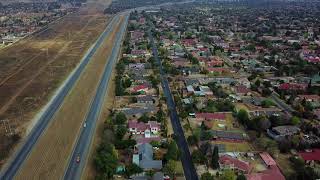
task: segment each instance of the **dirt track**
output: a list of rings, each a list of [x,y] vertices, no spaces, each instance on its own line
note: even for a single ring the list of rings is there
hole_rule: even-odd
[[[56,114],[52,122],[48,127],[44,134],[40,138],[23,165],[17,176],[17,179],[59,179],[63,176],[65,168],[66,168],[69,156],[76,141],[79,131],[82,126],[83,120],[89,108],[90,102],[94,95],[97,86],[103,71],[106,60],[111,51],[113,43],[112,43],[115,39],[121,21],[117,23],[116,28],[105,41],[93,57],[70,94],[66,98],[62,106]]]
[[[8,120],[8,124],[5,125],[0,122],[0,165],[2,165],[6,157],[15,145],[7,135],[3,128],[10,128],[13,133],[17,133],[24,138],[27,127],[30,125],[30,121],[48,100],[53,92],[72,70],[73,70],[87,50],[97,38],[107,24],[108,20],[102,13],[102,7],[106,7],[108,0],[89,0],[88,6],[84,7],[78,12],[67,15],[58,21],[51,24],[45,29],[18,42],[7,48],[0,50],[0,120],[4,119]],[[93,4],[97,1],[100,4]]]

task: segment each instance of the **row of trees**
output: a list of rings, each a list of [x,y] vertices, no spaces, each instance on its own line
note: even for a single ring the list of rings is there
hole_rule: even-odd
[[[126,139],[124,138],[127,132],[127,128],[126,125],[127,119],[124,113],[120,112],[108,118],[108,121],[106,121],[106,124],[102,138],[102,142],[97,149],[94,159],[95,168],[98,172],[97,179],[111,179],[116,172],[116,170],[119,164],[118,163],[119,159],[118,150],[122,150],[126,149],[129,150],[128,152],[132,152],[133,147],[136,145],[136,141],[130,138]],[[140,167],[135,164],[127,164],[125,167],[123,172],[117,172],[124,175],[128,178],[134,174],[140,173],[143,171]]]

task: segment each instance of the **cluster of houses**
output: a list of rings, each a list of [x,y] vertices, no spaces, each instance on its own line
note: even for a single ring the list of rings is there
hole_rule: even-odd
[[[262,128],[265,136],[280,143],[293,137],[299,137],[299,143],[312,148],[307,152],[301,151],[300,155],[310,153],[304,157],[315,157],[318,152],[315,147],[319,147],[320,137],[320,131],[316,129],[320,124],[316,119],[320,120],[320,77],[316,68],[311,72],[294,66],[297,60],[309,69],[318,63],[319,46],[317,39],[320,39],[318,29],[310,28],[305,32],[304,30],[298,31],[293,29],[305,27],[295,24],[290,27],[276,27],[273,36],[269,34],[270,29],[260,30],[262,21],[266,27],[275,19],[261,16],[257,19],[249,13],[257,13],[254,8],[244,12],[235,9],[235,14],[241,13],[241,17],[232,13],[227,16],[224,10],[217,8],[214,13],[204,7],[194,9],[190,6],[164,7],[159,11],[151,12],[156,28],[155,33],[161,49],[160,55],[164,57],[166,66],[170,66],[179,72],[171,72],[171,91],[175,93],[177,105],[182,104],[182,108],[178,107],[180,113],[187,112],[187,120],[194,132],[204,126],[208,129],[204,139],[200,134],[200,140],[211,141],[223,149],[227,147],[224,142],[232,143],[247,142],[250,138],[231,114],[242,109],[247,111],[249,120],[264,117],[266,122]],[[229,163],[239,165],[239,169],[244,168],[248,179],[285,179],[276,162],[268,153],[260,153],[259,157],[263,160],[267,168],[263,171],[251,172],[248,163],[240,161],[237,158],[225,155],[221,156],[221,167],[226,167]],[[281,11],[273,10],[279,15],[283,21],[287,20]],[[301,121],[309,123],[308,128],[302,126]],[[252,25],[243,26],[248,20],[252,20]],[[227,18],[236,24],[232,25],[225,22]],[[306,20],[300,20],[303,24],[312,22]],[[299,59],[295,59],[299,53],[303,54]],[[230,103],[234,105],[234,109],[230,109]]]
[[[285,178],[282,174],[278,167],[276,162],[275,161],[269,154],[265,152],[254,154],[255,153],[234,154],[224,154],[219,157],[219,164],[220,168],[225,169],[231,169],[239,173],[245,174],[247,179],[250,180],[258,180],[256,179],[263,180],[275,179],[278,180],[285,180]],[[262,171],[257,172],[252,163],[250,160],[246,161],[241,159],[253,159],[257,158],[261,164],[263,166]]]
[[[159,119],[159,112],[162,111],[164,104],[160,101],[159,90],[160,84],[158,83],[152,82],[152,78],[157,78],[157,75],[151,62],[148,61],[151,56],[151,52],[148,46],[148,38],[145,31],[146,21],[143,16],[135,17],[131,16],[129,21],[128,40],[127,38],[129,50],[123,53],[122,58],[119,63],[125,63],[124,73],[121,76],[121,82],[130,81],[124,90],[124,94],[116,96],[114,111],[123,113],[126,117],[127,121],[127,134],[129,134],[130,138],[135,140],[136,144],[131,158],[131,163],[138,165],[143,171],[143,173],[133,175],[129,178],[134,179],[170,180],[169,176],[165,175],[162,171],[164,167],[164,163],[161,158],[155,156],[155,154],[163,154],[163,149],[155,146],[154,143],[159,144],[163,142],[167,142],[168,138],[164,134],[163,130],[165,126],[163,121],[167,121],[166,114],[163,114],[163,120]],[[151,177],[145,173],[150,171],[155,172]]]
[[[49,23],[75,10],[75,6],[70,4],[64,4],[66,3],[61,4],[56,2],[51,2],[39,3],[41,2],[34,3],[30,2],[24,3],[20,3],[15,2],[0,6],[0,21],[1,25],[0,30],[0,44],[7,45],[13,43],[22,38],[30,34],[39,30]]]

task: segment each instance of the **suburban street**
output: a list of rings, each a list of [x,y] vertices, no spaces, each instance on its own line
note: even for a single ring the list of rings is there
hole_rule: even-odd
[[[88,154],[93,138],[96,127],[96,123],[99,118],[103,102],[111,75],[114,67],[117,61],[123,37],[126,31],[127,24],[129,16],[129,14],[125,14],[125,19],[122,24],[120,30],[117,34],[116,41],[112,49],[112,53],[107,60],[108,63],[106,64],[104,73],[97,90],[91,105],[89,111],[85,120],[86,126],[82,129],[79,137],[70,159],[69,164],[64,176],[64,179],[68,180],[73,179],[80,179],[84,168],[87,162]],[[80,162],[76,162],[78,157],[80,157]]]
[[[277,105],[280,109],[281,107],[281,109],[289,114],[293,113],[294,111],[294,109],[290,106],[281,100],[278,96],[278,95],[273,92],[271,95],[271,97]]]
[[[87,65],[90,61],[92,57],[103,42],[109,35],[113,28],[116,22],[119,21],[119,17],[115,16],[110,22],[98,39],[94,44],[88,51],[79,64],[66,80],[61,86],[48,104],[42,112],[43,112],[38,120],[36,126],[32,130],[29,135],[24,141],[7,165],[3,170],[0,175],[0,179],[13,179],[17,172],[24,162],[30,153],[39,138],[47,127],[50,122],[53,118],[63,102],[65,98],[73,87],[79,78],[79,77]]]
[[[160,71],[162,88],[163,88],[165,96],[167,100],[167,104],[169,109],[170,117],[172,124],[172,125],[176,139],[177,144],[181,153],[180,156],[183,166],[185,178],[188,180],[197,180],[198,178],[196,170],[192,161],[192,160],[186,139],[185,138],[184,134],[179,118],[173,98],[170,90],[168,81],[166,77],[166,75],[163,70],[161,62],[158,56],[158,51],[156,46],[154,42],[153,36],[151,32],[151,27],[148,28],[150,28],[148,32],[149,37],[152,47],[152,49],[153,55],[155,59],[159,66]],[[152,26],[151,22],[149,22],[149,26]]]

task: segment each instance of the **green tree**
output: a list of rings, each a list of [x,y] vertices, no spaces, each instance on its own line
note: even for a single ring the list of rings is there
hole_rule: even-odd
[[[247,179],[245,175],[243,174],[239,174],[241,175],[238,175],[236,180],[246,180]]]
[[[166,160],[178,160],[179,156],[179,151],[177,145],[175,141],[171,141],[168,146],[168,150],[165,156]]]
[[[159,141],[151,141],[150,144],[151,145],[154,147],[160,147],[161,145]]]
[[[132,84],[132,82],[130,78],[125,78],[122,82],[122,83],[124,87],[125,88],[129,88]]]
[[[161,122],[165,120],[166,113],[165,115],[165,113],[162,109],[161,107],[156,114],[157,120],[157,122]]]
[[[193,163],[195,163],[204,164],[206,160],[206,158],[203,153],[199,150],[194,150],[191,155]]]
[[[218,146],[215,146],[213,150],[211,164],[213,169],[218,169],[219,167],[219,153]]]
[[[143,169],[136,164],[133,163],[131,164],[127,166],[126,165],[125,173],[127,178],[128,178],[132,175],[138,174],[143,172]]]
[[[259,79],[255,81],[255,85],[258,87],[260,87],[261,81]]]
[[[120,112],[116,114],[115,121],[114,123],[118,125],[121,125],[126,123],[127,119],[124,113],[122,112]]]
[[[291,119],[291,123],[292,125],[296,125],[300,124],[300,118],[296,116],[293,116]]]
[[[276,104],[270,99],[266,99],[261,102],[262,107],[267,108],[271,107],[269,106],[273,106]]]
[[[155,76],[151,75],[150,77],[149,75],[149,80],[150,80],[153,87],[155,88],[159,85],[160,81],[159,77],[157,76]]]
[[[214,180],[214,176],[210,173],[208,172],[206,172],[202,174],[200,180]]]
[[[269,139],[270,138],[261,137],[256,140],[257,145],[262,149],[265,150],[272,155],[275,156],[279,153],[278,145],[276,141]]]
[[[234,171],[233,171],[229,169],[225,170],[224,170],[219,179],[222,180],[235,180],[236,179],[236,175],[235,175]]]
[[[145,113],[137,120],[140,122],[142,122],[147,123],[150,119],[146,113]]]
[[[187,139],[188,143],[191,145],[196,145],[199,141],[198,137],[194,134],[190,135]]]
[[[122,149],[133,148],[136,144],[136,140],[132,139],[128,139],[124,140],[119,140],[115,141],[115,145],[116,149]]]
[[[115,150],[113,145],[104,143],[100,145],[94,158],[94,165],[96,170],[100,173],[102,177],[106,177],[107,179],[112,178],[116,171],[116,169],[118,164],[118,160],[116,150]]]
[[[243,124],[246,124],[249,120],[249,116],[247,111],[243,109],[240,109],[237,114],[237,117],[239,121]]]
[[[169,160],[165,166],[164,165],[163,172],[167,174],[168,174],[173,180],[175,176],[176,166],[177,166],[175,161],[173,160]]]
[[[122,140],[127,131],[127,128],[125,126],[121,125],[119,125],[116,129],[115,135],[117,139]]]

